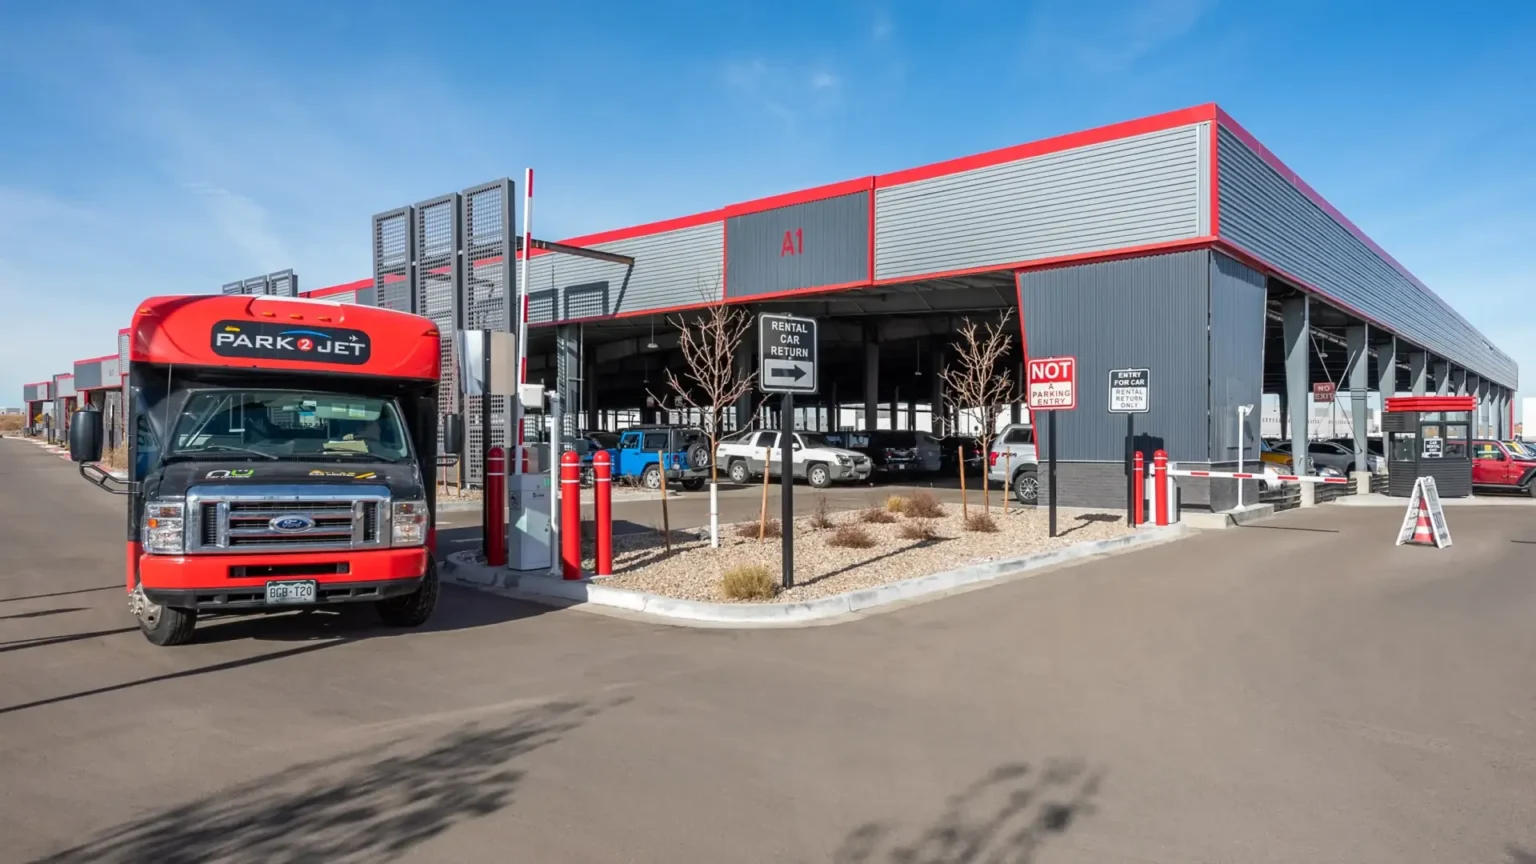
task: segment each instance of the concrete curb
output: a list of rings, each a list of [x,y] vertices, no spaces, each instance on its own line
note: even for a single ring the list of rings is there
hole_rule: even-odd
[[[590,579],[565,581],[540,574],[518,573],[477,563],[474,552],[452,553],[444,563],[442,573],[447,581],[510,597],[559,606],[591,604],[670,619],[676,622],[703,625],[776,626],[795,625],[846,616],[899,602],[938,595],[957,589],[1095,556],[1124,552],[1166,542],[1195,532],[1180,525],[1147,529],[1107,540],[1091,541],[1028,556],[984,563],[805,602],[768,604],[700,602],[611,587]]]

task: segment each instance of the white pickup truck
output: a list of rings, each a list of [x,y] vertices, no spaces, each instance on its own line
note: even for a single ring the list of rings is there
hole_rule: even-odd
[[[813,487],[824,488],[835,482],[856,482],[868,479],[873,468],[870,459],[863,454],[834,446],[818,433],[794,432],[792,443],[792,477],[804,479]],[[725,468],[732,482],[745,484],[763,476],[766,464],[770,476],[779,477],[782,473],[782,454],[777,430],[754,430],[733,435],[719,441],[716,452],[716,464]]]

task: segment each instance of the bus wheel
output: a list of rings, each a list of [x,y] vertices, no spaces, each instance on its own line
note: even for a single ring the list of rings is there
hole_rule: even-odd
[[[411,594],[377,601],[375,607],[381,620],[389,626],[402,627],[416,627],[425,623],[433,614],[439,593],[439,580],[435,561],[429,553],[426,572],[418,589]]]
[[[197,613],[195,609],[185,609],[160,606],[149,601],[144,595],[140,585],[130,596],[130,606],[146,639],[153,644],[164,647],[181,645],[191,641],[195,628]]]

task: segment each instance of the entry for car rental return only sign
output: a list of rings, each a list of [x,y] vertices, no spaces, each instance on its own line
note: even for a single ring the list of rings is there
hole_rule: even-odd
[[[760,348],[759,387],[765,393],[815,394],[818,388],[818,372],[817,367],[818,345],[817,323],[815,319],[788,315],[763,313],[759,315],[759,344]]]
[[[1109,371],[1109,412],[1114,413],[1146,413],[1150,407],[1150,391],[1149,370],[1144,368],[1133,368],[1129,369],[1114,369]]]

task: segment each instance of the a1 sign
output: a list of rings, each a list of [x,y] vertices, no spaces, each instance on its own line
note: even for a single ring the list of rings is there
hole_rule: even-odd
[[[1027,364],[1027,395],[1028,407],[1032,410],[1073,410],[1076,406],[1076,362],[1074,357],[1050,357],[1029,360]]]

